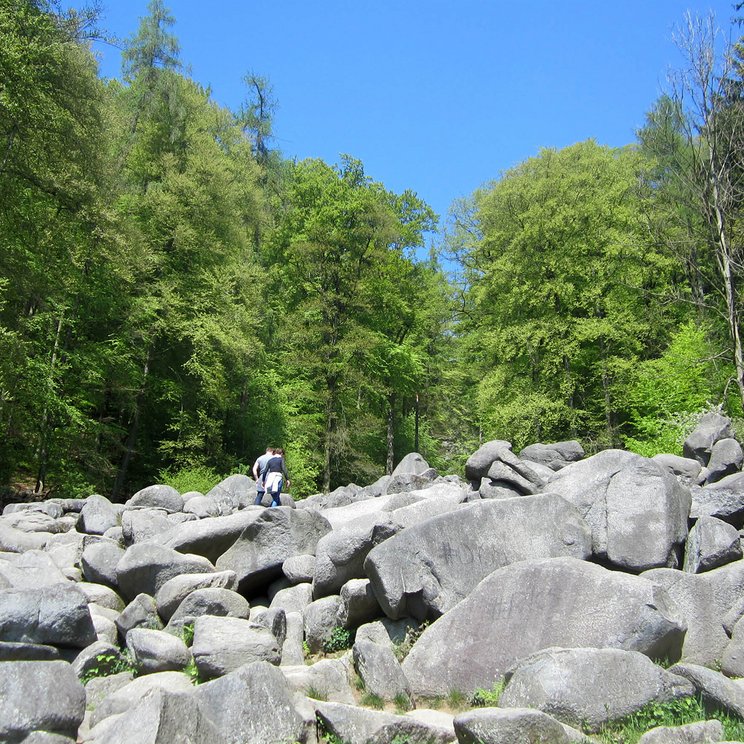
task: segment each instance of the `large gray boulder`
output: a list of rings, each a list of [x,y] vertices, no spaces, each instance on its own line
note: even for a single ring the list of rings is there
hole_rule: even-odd
[[[683,453],[685,457],[695,459],[704,466],[708,464],[713,446],[720,440],[733,437],[734,433],[730,419],[714,412],[709,412],[702,417],[696,427],[683,444]]]
[[[256,496],[256,484],[251,478],[243,474],[234,474],[222,480],[222,481],[207,492],[206,497],[216,502],[222,515],[228,515],[253,504]]]
[[[571,464],[556,473],[544,489],[560,495],[576,506],[591,528],[593,552],[596,557],[621,569],[636,572],[655,567],[677,567],[677,550],[687,537],[690,496],[688,489],[666,470],[655,462],[634,453],[618,450],[606,450],[585,460]]]
[[[10,553],[22,553],[28,550],[42,550],[51,537],[51,533],[28,533],[18,529],[0,521],[0,551]]]
[[[712,666],[718,665],[729,642],[729,638],[724,628],[724,620],[727,614],[744,594],[744,561],[738,561],[701,574],[693,574],[671,569],[655,569],[644,573],[643,577],[664,588],[666,593],[670,597],[687,628],[682,649],[682,662]]]
[[[0,740],[4,742],[18,742],[31,732],[39,730],[75,738],[85,713],[85,691],[71,665],[63,661],[8,661],[0,663]]]
[[[236,670],[242,666],[257,661],[266,661],[277,666],[281,658],[281,646],[275,635],[267,628],[240,618],[228,617],[202,616],[195,619],[193,641],[191,649],[201,679],[210,679],[222,676]]]
[[[686,545],[683,570],[692,573],[701,573],[718,567],[742,558],[742,549],[738,531],[735,527],[714,517],[705,516],[699,519],[690,531]]]
[[[315,555],[301,555],[299,556],[293,556],[285,560],[282,566],[282,572],[289,583],[294,585],[302,583],[312,583],[315,571],[315,567],[316,559]]]
[[[711,450],[711,456],[707,466],[708,475],[705,480],[709,483],[719,480],[728,475],[741,471],[744,460],[744,453],[741,446],[737,440],[733,438],[726,438],[718,441],[714,444]]]
[[[311,652],[316,653],[322,649],[324,644],[331,639],[334,630],[338,623],[337,617],[341,602],[339,595],[334,595],[316,600],[307,606],[303,613],[303,617],[306,641]]]
[[[729,679],[719,672],[696,664],[682,663],[673,666],[669,669],[671,673],[685,677],[694,685],[697,694],[701,696],[704,703],[712,708],[728,712],[739,718],[744,718],[744,680],[735,679]]]
[[[322,724],[324,729],[345,744],[389,744],[395,740],[415,744],[452,744],[452,729],[429,724],[408,716],[397,715],[383,711],[377,711],[350,705],[332,702],[316,702],[315,706],[318,718]]]
[[[16,590],[12,589],[0,590],[0,641],[20,642],[55,645],[63,647],[82,648],[96,641],[96,634],[85,595],[74,585],[70,583],[31,589]]]
[[[174,527],[161,536],[160,543],[179,552],[200,555],[215,563],[221,555],[231,547],[249,525],[256,521],[263,512],[258,508],[249,508],[228,515],[188,522],[183,523]]]
[[[145,508],[162,509],[169,513],[182,512],[184,503],[182,498],[177,490],[171,486],[163,484],[155,484],[142,489],[137,492],[125,503],[125,507],[134,508]]]
[[[183,601],[190,594],[198,589],[213,588],[228,589],[233,591],[237,589],[237,577],[233,571],[215,571],[207,573],[192,573],[175,576],[164,583],[155,596],[155,600],[158,612],[163,621],[167,623]]]
[[[234,544],[216,561],[217,568],[221,570],[234,570],[238,577],[240,593],[247,594],[266,587],[273,580],[282,576],[282,565],[287,558],[297,555],[314,554],[318,541],[332,529],[327,520],[316,511],[305,509],[301,510],[284,507],[263,509],[257,519],[248,526]]]
[[[454,688],[469,694],[479,688],[490,689],[520,658],[549,647],[605,647],[639,651],[653,658],[677,658],[686,627],[664,590],[647,579],[609,570],[574,558],[555,558],[516,563],[493,572],[463,600],[424,631],[405,659],[402,666],[415,694],[429,696],[444,695]]]
[[[267,662],[259,661],[242,667],[218,679],[199,686],[194,693],[193,699],[221,733],[226,744],[276,744],[280,742],[298,742],[306,740],[306,730],[302,719],[295,709],[292,692],[281,671]]]
[[[125,551],[116,541],[106,538],[101,539],[87,544],[82,552],[81,565],[85,581],[103,584],[113,588],[118,588],[117,580],[116,567],[123,556]]]
[[[662,453],[653,456],[651,459],[656,462],[681,480],[684,484],[689,485],[696,482],[703,466],[696,460],[675,455]]]
[[[161,672],[183,670],[189,663],[192,655],[182,639],[163,631],[140,628],[135,628],[128,632],[126,638],[126,645],[132,656],[135,667],[143,674],[151,674]]]
[[[58,567],[47,553],[36,550],[32,550],[22,553],[0,553],[0,588],[32,589],[59,584],[67,584],[71,582]]]
[[[166,510],[147,507],[139,509],[130,509],[123,512],[121,516],[121,522],[122,534],[125,544],[129,546],[138,543],[149,541],[160,543],[163,535],[173,528],[173,524],[168,517]]]
[[[534,744],[538,743],[563,744],[582,740],[583,737],[571,736],[560,722],[543,712],[526,708],[484,708],[472,710],[456,715],[453,722],[458,744]]]
[[[419,620],[434,619],[449,610],[470,593],[483,578],[497,569],[522,560],[563,556],[585,559],[591,555],[591,536],[588,526],[576,508],[559,496],[546,494],[534,496],[476,502],[456,511],[440,515],[408,528],[371,550],[364,565],[374,592],[385,614],[394,619],[409,616]]]
[[[423,456],[416,452],[411,452],[403,457],[391,474],[393,477],[399,475],[408,474],[421,475],[430,469],[429,465],[423,457]]]
[[[512,495],[531,495],[537,493],[543,485],[543,479],[525,462],[521,460],[512,452],[510,443],[500,440],[494,440],[483,445],[466,461],[465,474],[474,492],[480,490],[482,498],[499,498]]]
[[[296,692],[323,700],[354,705],[356,701],[350,682],[350,665],[344,657],[339,659],[323,659],[311,665],[284,665],[280,667],[290,687]]]
[[[353,658],[356,671],[363,683],[365,691],[378,696],[384,700],[405,699],[412,705],[412,695],[410,687],[391,646],[378,644],[368,640],[356,641],[353,647]]]
[[[157,607],[154,597],[144,593],[137,595],[123,610],[115,621],[120,636],[124,640],[129,631],[134,628],[163,629],[163,624],[157,611]]]
[[[105,497],[97,494],[93,494],[84,500],[84,504],[80,512],[80,516],[77,527],[79,531],[84,533],[102,535],[109,529],[116,526],[119,522],[119,512],[113,504]]]
[[[723,723],[716,719],[701,721],[679,726],[663,726],[654,728],[643,734],[637,744],[709,744],[713,742],[722,742],[724,735]]]
[[[344,584],[340,591],[340,604],[337,614],[337,624],[346,628],[355,628],[380,616],[382,612],[371,586],[371,582],[367,579],[353,579]]]
[[[398,529],[389,513],[377,513],[357,518],[344,526],[336,528],[320,539],[317,544],[315,570],[313,580],[313,596],[317,598],[338,593],[343,585],[351,579],[365,577],[364,561],[371,549],[394,535]]]
[[[182,574],[214,572],[215,568],[207,559],[200,556],[182,554],[172,549],[151,543],[140,543],[129,547],[117,565],[116,572],[118,585],[124,598],[130,600],[139,594],[144,593],[155,596],[159,590],[169,579]]]
[[[578,441],[573,440],[548,444],[538,443],[527,446],[519,452],[518,458],[546,466],[554,471],[559,470],[571,463],[583,459],[585,455],[584,449]]]
[[[227,589],[219,588],[204,588],[195,590],[184,599],[170,618],[166,630],[177,635],[181,634],[185,625],[193,624],[197,618],[206,615],[222,617],[232,617],[248,619],[250,611],[250,607],[248,601],[238,593]]]
[[[720,669],[726,676],[739,678],[744,676],[744,622],[740,619],[734,626],[730,641],[726,647],[722,657]]]
[[[597,732],[610,721],[631,715],[650,703],[662,703],[694,694],[694,687],[687,679],[669,673],[638,652],[615,649],[580,648],[566,649],[551,648],[536,653],[520,661],[506,676],[508,681],[499,701],[499,707],[538,709],[567,724]]]
[[[735,473],[724,477],[718,481],[701,487],[692,486],[691,491],[692,502],[690,516],[694,519],[698,519],[704,516],[712,516],[728,522],[739,528],[744,527],[744,473]]]
[[[306,607],[313,601],[312,596],[312,585],[309,583],[302,583],[279,590],[272,598],[269,606],[273,609],[283,609],[286,613],[295,612],[303,612]]]
[[[183,692],[173,692],[160,688],[156,688],[149,691],[142,697],[137,706],[120,715],[104,721],[92,729],[85,742],[91,744],[225,744],[225,740],[216,726],[203,712],[199,705],[195,705],[191,695]]]

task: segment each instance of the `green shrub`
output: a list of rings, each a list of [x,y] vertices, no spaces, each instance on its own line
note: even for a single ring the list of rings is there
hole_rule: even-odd
[[[193,658],[193,656],[183,671],[190,677],[192,684],[196,685],[201,684],[202,681],[195,661]]]
[[[91,679],[101,677],[110,676],[124,672],[131,672],[136,674],[137,670],[129,652],[125,650],[122,654],[99,654],[96,658],[96,665],[83,675],[81,681],[83,685],[87,684]]]
[[[406,693],[400,692],[393,697],[393,702],[398,713],[404,713],[412,708],[412,702],[409,696]]]
[[[499,681],[495,682],[490,691],[480,688],[475,691],[471,699],[471,704],[475,707],[497,707],[502,693],[505,687],[505,679],[501,678]]]
[[[352,631],[337,625],[331,632],[330,636],[323,642],[322,646],[324,653],[332,653],[338,651],[345,650],[349,648],[353,645],[354,635]]]
[[[203,465],[193,465],[181,468],[175,472],[168,469],[162,470],[158,475],[159,482],[172,486],[182,494],[191,491],[196,491],[205,494],[222,480],[222,476],[210,467]]]
[[[468,700],[466,695],[460,690],[454,689],[449,692],[447,698],[447,702],[450,708],[454,710],[461,710],[467,707]]]
[[[380,710],[384,708],[384,699],[380,696],[374,693],[366,692],[361,698],[361,705],[372,708]]]
[[[402,662],[408,654],[413,646],[420,637],[429,624],[429,621],[424,621],[417,628],[409,627],[406,631],[404,639],[401,642],[394,644],[394,653],[398,661]]]
[[[182,626],[181,633],[182,639],[187,647],[191,647],[193,643],[194,633],[194,623],[189,623]]]

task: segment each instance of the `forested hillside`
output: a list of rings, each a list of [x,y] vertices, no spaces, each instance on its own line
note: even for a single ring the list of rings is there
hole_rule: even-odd
[[[647,454],[676,451],[700,410],[719,405],[731,416],[742,416],[744,377],[738,294],[741,266],[744,130],[742,48],[735,46],[718,55],[709,23],[692,19],[682,41],[688,65],[663,98],[650,104],[646,125],[626,148],[614,150],[589,140],[561,150],[543,150],[454,206],[450,219],[440,219],[414,192],[392,193],[355,159],[291,161],[273,146],[271,113],[276,102],[267,79],[246,75],[244,104],[235,112],[222,106],[186,74],[168,9],[158,0],[126,46],[122,80],[102,80],[88,42],[97,32],[94,14],[61,12],[44,0],[0,0],[0,485],[66,496],[99,492],[119,501],[154,480],[194,486],[246,468],[268,443],[286,447],[295,496],[375,480],[413,449],[442,471],[459,468],[482,439],[503,438],[516,445],[578,437],[589,452],[620,445]]]

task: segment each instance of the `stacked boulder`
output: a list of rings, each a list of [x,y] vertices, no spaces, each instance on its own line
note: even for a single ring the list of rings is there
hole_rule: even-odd
[[[232,475],[206,494],[180,493],[165,485],[149,486],[121,505],[100,496],[7,506],[0,520],[0,738],[10,742],[158,743],[163,742],[321,742],[326,737],[351,744],[437,742],[584,741],[608,722],[636,712],[645,705],[698,694],[740,717],[744,711],[744,612],[744,566],[739,535],[744,519],[744,479],[739,448],[727,419],[710,414],[685,443],[685,457],[645,457],[610,449],[587,458],[578,442],[531,445],[516,455],[505,440],[488,441],[467,460],[464,477],[440,477],[417,452],[406,456],[393,473],[364,488],[354,484],[295,503],[286,494],[279,508],[254,506],[255,483],[244,475]],[[503,686],[498,706],[456,714],[430,709],[429,703],[458,694],[467,698]],[[720,724],[699,724],[709,741],[721,740]],[[330,654],[349,637],[356,637],[348,652]],[[387,709],[370,709],[372,699]]]

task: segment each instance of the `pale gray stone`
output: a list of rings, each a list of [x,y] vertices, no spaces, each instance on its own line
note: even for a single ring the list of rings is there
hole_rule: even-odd
[[[115,621],[120,635],[124,639],[129,631],[135,628],[162,629],[163,624],[157,612],[157,607],[154,598],[151,596],[143,593],[138,595],[128,604]]]
[[[537,742],[548,742],[552,744],[568,744],[571,740],[560,722],[543,712],[525,708],[510,709],[494,708],[483,708],[462,713],[454,717],[453,723],[459,744],[533,744]]]
[[[185,625],[193,624],[197,618],[206,615],[248,619],[250,611],[250,606],[247,600],[235,591],[219,588],[205,588],[196,590],[190,594],[181,602],[169,621],[166,630],[177,635],[181,634]]]
[[[55,647],[50,645],[18,642],[10,642],[0,641],[0,662],[9,661],[27,661],[40,660],[45,661],[58,660],[61,658],[59,650]]]
[[[78,530],[84,533],[102,535],[109,529],[115,527],[119,524],[119,515],[113,504],[105,497],[97,494],[93,494],[84,500],[84,504],[80,512],[80,519],[78,523]]]
[[[286,638],[287,627],[286,622],[286,612],[280,608],[268,608],[265,612],[261,613],[253,622],[258,625],[269,629],[276,638],[281,649]]]
[[[698,519],[704,516],[713,516],[731,523],[738,528],[744,527],[744,473],[736,473],[724,477],[718,481],[701,487],[695,486],[691,487],[692,502],[690,518]]]
[[[711,450],[711,456],[707,466],[708,474],[706,479],[708,483],[717,481],[728,475],[741,471],[744,460],[744,453],[741,446],[737,440],[733,438],[726,438],[718,441],[714,444]]]
[[[251,478],[243,474],[233,474],[222,481],[207,492],[206,496],[212,499],[218,504],[221,515],[228,515],[245,508],[253,504],[256,496],[256,484]]]
[[[0,520],[11,527],[27,533],[38,533],[59,534],[69,531],[72,525],[67,521],[60,519],[56,519],[42,512],[30,511],[25,511],[14,514],[3,516]]]
[[[106,585],[115,589],[118,587],[117,581],[116,566],[123,556],[125,551],[116,541],[106,538],[101,538],[101,540],[88,543],[82,552],[81,563],[84,578],[87,581]]]
[[[283,608],[287,613],[294,612],[298,612],[302,613],[307,606],[313,601],[312,596],[312,586],[309,582],[292,586],[282,589],[275,594],[271,600],[270,608]]]
[[[665,469],[655,462],[634,453],[618,450],[606,450],[585,460],[571,464],[557,472],[545,487],[546,491],[559,494],[579,509],[592,530],[592,548],[595,556],[621,569],[634,572],[656,567],[677,567],[677,551],[687,536],[690,501],[689,490]]]
[[[690,531],[686,545],[683,570],[692,573],[702,573],[742,558],[742,549],[738,531],[735,527],[714,517],[707,516],[699,518]]]
[[[214,499],[198,493],[186,500],[188,494],[183,494],[184,500],[184,513],[193,514],[200,519],[209,518],[216,518],[221,516],[220,506]]]
[[[140,628],[135,628],[128,632],[126,638],[126,645],[131,653],[135,666],[144,674],[151,674],[159,672],[183,670],[189,663],[191,659],[191,654],[182,639],[163,631]]]
[[[291,666],[304,665],[304,624],[302,614],[298,612],[290,612],[286,614],[286,631],[284,643],[282,645],[282,650],[280,666]]]
[[[0,551],[11,553],[22,553],[28,550],[40,550],[44,548],[46,544],[52,536],[50,533],[27,533],[10,526],[0,521]]]
[[[311,665],[280,666],[280,668],[292,690],[307,696],[326,701],[343,703],[351,705],[356,704],[354,693],[350,683],[350,671],[348,662],[344,659],[323,659]]]
[[[26,736],[20,744],[75,744],[76,740],[75,738],[67,737],[60,734],[51,733],[44,731],[34,731]]]
[[[35,550],[30,550],[22,553],[0,553],[0,585],[9,588],[34,590],[42,587],[60,584],[67,585],[71,583],[46,552]]]
[[[197,574],[214,572],[215,568],[206,558],[190,554],[184,555],[172,549],[149,543],[139,543],[128,548],[116,567],[117,583],[123,598],[131,600],[140,593],[144,593],[155,596],[159,590],[169,579],[182,574]]]
[[[206,679],[222,676],[254,661],[266,661],[278,665],[281,658],[281,647],[276,637],[269,629],[243,619],[227,617],[201,616],[194,621],[194,636],[191,650],[201,678]]]
[[[212,721],[224,738],[225,744],[276,744],[280,742],[304,742],[307,734],[302,717],[296,711],[293,700],[293,695],[282,672],[271,664],[259,661],[242,667],[218,679],[199,686],[194,693],[194,700]]]
[[[719,720],[702,721],[674,727],[656,727],[643,734],[637,744],[708,744],[721,741],[724,734],[723,724]]]
[[[182,692],[173,693],[159,687],[148,691],[139,701],[136,707],[120,715],[108,719],[92,729],[85,744],[225,744],[225,740],[215,725],[194,702],[192,695]]]
[[[421,620],[434,619],[449,610],[470,593],[483,578],[498,568],[523,560],[559,556],[570,556],[583,559],[591,555],[591,535],[588,527],[576,508],[559,496],[546,494],[498,501],[491,500],[474,503],[455,512],[440,515],[404,530],[371,550],[363,567],[372,584],[373,591],[386,615],[395,619],[408,616]]]
[[[416,452],[411,452],[403,457],[394,469],[391,475],[394,476],[405,474],[411,474],[420,475],[429,469],[429,465],[423,457],[423,456]]]
[[[181,512],[185,503],[177,490],[171,486],[163,484],[156,484],[144,488],[137,492],[126,502],[125,506],[131,508],[145,508],[160,509],[164,510],[168,513]]]
[[[170,693],[184,693],[189,694],[193,692],[193,687],[190,677],[182,672],[168,671],[138,677],[124,685],[115,689],[99,702],[91,716],[90,723],[92,728],[108,717],[124,713],[131,709],[135,710],[147,693],[154,689],[162,689]]]
[[[721,671],[726,675],[730,677],[744,677],[744,623],[740,619],[734,626],[730,642],[727,645],[721,660]]]
[[[341,587],[340,596],[341,601],[337,616],[337,624],[346,628],[352,628],[371,621],[380,616],[382,612],[368,579],[352,579]]]
[[[303,509],[307,508],[322,511],[329,509],[348,505],[360,500],[370,499],[381,495],[384,491],[381,487],[374,493],[368,488],[363,489],[359,486],[353,483],[344,486],[340,486],[329,493],[325,494],[324,493],[314,494],[297,502],[297,508]]]
[[[420,474],[404,473],[390,476],[385,485],[385,494],[390,495],[404,493],[426,488],[434,483],[437,477],[437,472],[433,469],[429,469]]]
[[[740,718],[744,717],[744,680],[735,680],[729,679],[720,673],[702,666],[686,663],[673,665],[668,671],[684,677],[691,681],[705,704],[728,712]]]
[[[339,703],[318,701],[315,705],[318,716],[324,727],[328,731],[346,744],[388,744],[395,739],[412,742],[431,744],[452,744],[451,730],[426,723],[407,716],[402,716],[382,711],[377,711]]]
[[[415,695],[445,695],[453,688],[470,694],[479,688],[490,689],[515,662],[531,653],[550,647],[608,647],[639,651],[653,658],[677,658],[686,627],[664,590],[647,579],[605,569],[570,557],[516,563],[494,572],[481,582],[469,596],[423,631],[402,665]]]
[[[702,417],[696,427],[683,444],[683,453],[685,457],[695,459],[704,466],[708,464],[713,446],[719,440],[734,437],[731,420],[715,412],[709,412]]]
[[[123,512],[121,519],[122,534],[126,545],[130,546],[136,544],[151,541],[162,543],[162,536],[174,527],[168,518],[168,514],[165,510],[148,507],[139,509],[129,509]]]
[[[161,536],[161,544],[183,553],[189,553],[203,556],[215,563],[235,542],[247,527],[257,520],[262,514],[261,508],[251,508],[226,515],[184,523],[172,528]]]
[[[96,640],[96,635],[85,595],[74,584],[56,584],[36,589],[12,589],[0,590],[0,640],[5,641],[56,645],[62,647],[83,648]]]
[[[124,687],[134,680],[134,676],[132,671],[125,671],[108,676],[91,678],[85,685],[86,701],[86,709],[93,712],[105,698]]]
[[[284,575],[291,584],[312,583],[315,571],[316,556],[310,554],[306,555],[293,556],[285,560],[282,566],[282,571]]]
[[[71,665],[63,661],[3,661],[0,677],[0,741],[18,741],[31,732],[39,730],[75,738],[85,711],[85,692]]]
[[[719,663],[730,640],[723,626],[723,621],[729,611],[744,594],[744,561],[738,561],[702,574],[692,574],[671,569],[657,569],[646,572],[641,576],[664,588],[674,604],[687,629],[682,650],[682,662],[712,666]]]
[[[638,652],[615,649],[578,648],[570,649],[550,648],[531,655],[519,661],[515,667],[506,674],[507,684],[499,700],[499,706],[506,708],[532,708],[540,710],[569,725],[588,727],[589,731],[597,732],[610,721],[631,715],[650,703],[661,703],[694,695],[695,688],[687,679],[669,673]]]
[[[341,602],[339,595],[334,595],[316,600],[306,607],[303,614],[306,641],[312,653],[316,653],[322,650],[324,643],[330,640],[334,629],[337,625],[337,615]]]
[[[421,523],[441,514],[452,512],[465,507],[465,491],[459,487],[449,488],[454,497],[446,496],[438,498],[426,498],[397,509],[390,515],[398,531]],[[433,491],[438,487],[434,486],[430,489]]]
[[[81,567],[81,559],[84,547],[88,543],[96,541],[102,538],[84,535],[74,530],[69,532],[53,534],[44,549],[58,568],[68,576],[72,572],[78,572]]]
[[[386,700],[392,700],[401,695],[412,704],[412,693],[407,680],[390,646],[382,645],[369,641],[361,640],[355,642],[353,648],[353,658],[356,671],[363,682],[365,690]]]
[[[234,544],[216,561],[217,568],[221,570],[234,570],[238,576],[240,593],[247,594],[260,590],[282,575],[282,563],[292,555],[314,554],[318,540],[330,530],[330,524],[317,512],[310,510],[302,510],[279,507],[262,510],[258,518],[246,528]]]
[[[537,463],[547,467],[553,471],[557,471],[569,464],[583,459],[585,455],[584,449],[578,441],[571,440],[550,444],[534,443],[521,450],[518,455],[520,459]]]
[[[688,485],[696,482],[701,471],[701,465],[697,460],[670,454],[656,454],[651,459],[669,471]]]
[[[113,610],[119,613],[125,608],[125,604],[122,598],[111,588],[102,584],[85,581],[76,584],[86,597],[89,603],[93,603],[99,606]]]
[[[363,524],[362,518],[372,521],[384,512],[388,516],[387,509],[390,504],[397,503],[397,494],[383,495],[377,498],[361,500],[345,506],[324,509],[322,515],[330,524],[334,532],[351,524]]]
[[[207,573],[192,573],[175,576],[164,583],[155,596],[158,613],[164,622],[168,622],[183,600],[190,594],[198,589],[213,588],[227,589],[233,591],[237,590],[237,575],[232,571],[215,571]]]
[[[315,572],[313,580],[313,596],[317,598],[338,593],[343,585],[352,578],[365,578],[364,561],[372,548],[390,538],[398,529],[394,523],[391,514],[378,512],[358,517],[340,527],[335,527],[333,531],[321,538],[317,544]]]
[[[106,642],[112,644],[116,644],[118,640],[118,628],[115,621],[110,618],[103,615],[91,612],[91,618],[95,631],[97,640]]]

